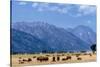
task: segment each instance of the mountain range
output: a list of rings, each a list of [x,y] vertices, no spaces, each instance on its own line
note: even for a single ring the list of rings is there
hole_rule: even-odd
[[[78,26],[73,29],[71,28],[67,29],[68,31],[72,33],[76,36],[80,38],[82,40],[91,45],[94,44],[96,44],[96,32],[93,31],[90,27],[82,25],[80,25]]]
[[[12,34],[11,37],[12,41],[11,44],[12,48],[11,49],[12,53],[16,52],[17,53],[27,53],[42,52],[42,51],[49,52],[58,52],[62,51],[66,52],[71,51],[86,51],[90,50],[90,45],[92,44],[88,43],[88,41],[83,39],[85,39],[85,37],[90,38],[89,39],[89,43],[90,42],[90,39],[94,41],[96,41],[94,36],[94,38],[91,37],[93,36],[89,34],[89,36],[87,37],[87,34],[84,34],[88,31],[92,31],[89,27],[89,29],[87,28],[82,28],[84,27],[86,26],[80,26],[77,28],[73,29],[72,30],[74,31],[69,31],[63,28],[61,28],[54,26],[54,25],[42,22],[17,22],[12,24],[11,33]],[[79,33],[81,32],[83,36],[84,37],[79,36],[78,32]],[[90,33],[94,35],[94,32],[90,32]],[[82,27],[81,29],[80,27],[81,27]]]

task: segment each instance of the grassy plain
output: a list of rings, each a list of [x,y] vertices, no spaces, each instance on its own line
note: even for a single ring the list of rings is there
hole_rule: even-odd
[[[96,61],[96,53],[92,54],[94,53],[44,53],[46,54],[42,53],[44,54],[21,54],[11,55],[11,63],[12,67],[26,66],[29,65],[29,66],[32,65],[36,65],[49,64],[53,64],[66,63],[73,63],[86,62],[91,62]],[[41,62],[37,60],[37,57],[41,57],[39,56],[48,57],[49,59],[50,60],[46,61]],[[21,64],[20,62],[19,64],[19,60],[21,60],[18,58],[25,59],[31,58],[32,61],[30,62],[25,62]],[[66,56],[71,56],[71,59],[67,60],[63,60],[61,59],[68,57]],[[55,62],[53,62],[53,57],[57,58],[56,59]],[[57,59],[58,55],[60,57],[59,62]],[[82,59],[77,59],[80,58]]]

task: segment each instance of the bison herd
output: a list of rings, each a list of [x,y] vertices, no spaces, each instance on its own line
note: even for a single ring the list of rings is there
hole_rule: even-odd
[[[44,61],[46,62],[50,59],[48,57],[40,56],[41,57],[37,57],[37,60],[41,62],[45,62]]]
[[[25,59],[23,59],[19,58],[19,64],[22,64],[26,62],[31,62],[33,60],[31,58]]]
[[[67,55],[61,55],[63,56],[59,55],[55,56],[46,55],[44,56],[34,56],[30,58],[25,58],[19,57],[18,60],[19,58],[18,62],[19,60],[19,64],[29,63],[34,61],[35,58],[36,61],[34,62],[50,62],[48,61],[53,62],[65,61],[73,59],[72,58],[72,56],[70,55],[65,56]],[[80,54],[76,54],[75,57],[76,55],[76,60],[82,60],[82,57],[81,59]],[[87,54],[90,56],[92,56],[92,54]],[[64,56],[63,58],[61,57]]]

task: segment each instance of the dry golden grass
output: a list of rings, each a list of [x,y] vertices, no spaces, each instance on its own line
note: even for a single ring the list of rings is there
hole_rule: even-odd
[[[11,60],[12,64],[11,63],[12,67],[24,66],[29,65],[37,65],[48,64],[52,64],[65,63],[74,63],[78,62],[76,63],[81,62],[87,62],[96,61],[96,54],[91,53],[85,54],[87,53],[65,53],[55,54],[51,54],[47,53],[45,54],[22,54],[12,55],[12,56]],[[30,62],[26,62],[22,64],[19,63],[19,57],[23,58],[21,59],[26,59],[30,58],[33,60]],[[41,62],[37,60],[37,57],[41,57],[40,56],[48,57],[49,59],[50,60],[46,61]],[[51,61],[53,60],[52,57],[56,57],[59,56],[60,58],[60,59],[58,62],[56,58],[56,62]],[[71,61],[70,59],[68,60],[63,61],[62,59],[68,57],[66,56],[71,56]],[[81,60],[77,60],[77,58],[81,58]],[[80,55],[78,57],[75,55]],[[32,57],[36,56],[36,58],[35,58]],[[50,56],[47,56],[48,55]]]

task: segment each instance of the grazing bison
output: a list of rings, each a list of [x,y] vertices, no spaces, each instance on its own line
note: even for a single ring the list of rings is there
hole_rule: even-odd
[[[31,57],[30,59],[29,57],[27,61],[28,62],[32,61]]]
[[[37,57],[37,60],[41,62],[46,61],[50,60],[48,59],[50,58],[46,57],[40,56],[42,57]]]
[[[52,61],[55,62],[56,60],[56,58],[54,56]]]
[[[29,62],[33,60],[30,58],[26,59],[21,60],[24,62]]]
[[[66,61],[66,58],[62,58],[62,61]]]
[[[23,62],[27,62],[27,59],[23,59]]]
[[[22,58],[23,57],[19,57],[19,61],[18,59],[19,64],[23,64],[24,62]]]
[[[19,60],[19,64],[23,64],[25,62],[23,60]]]
[[[57,58],[57,61],[61,60],[60,59],[59,55]]]
[[[71,60],[71,56],[67,56],[66,60]]]
[[[82,58],[78,57],[77,60],[82,60]]]
[[[67,57],[62,59],[63,61],[67,60],[71,60],[72,57],[71,56],[67,56]]]

